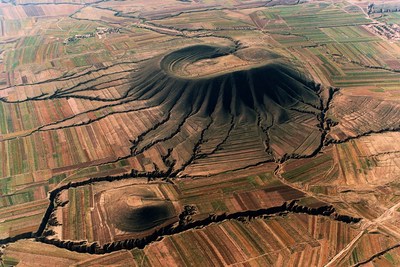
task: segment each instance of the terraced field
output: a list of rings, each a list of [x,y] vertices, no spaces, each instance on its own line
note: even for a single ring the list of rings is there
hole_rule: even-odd
[[[400,126],[400,46],[396,33],[399,29],[395,1],[373,7],[366,1],[315,1],[311,0],[231,1],[34,1],[24,0],[0,3],[0,238],[0,265],[5,266],[250,266],[396,266],[400,264],[399,132]]]

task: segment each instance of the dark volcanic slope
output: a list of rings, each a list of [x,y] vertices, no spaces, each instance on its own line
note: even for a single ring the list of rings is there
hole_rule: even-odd
[[[283,122],[291,118],[286,111],[292,107],[305,108],[303,104],[319,106],[319,98],[316,93],[314,83],[309,81],[301,74],[281,61],[276,62],[250,69],[208,77],[196,78],[184,78],[174,75],[186,64],[207,58],[215,58],[229,53],[229,49],[224,49],[208,46],[195,46],[182,49],[165,56],[158,66],[149,66],[134,77],[134,82],[136,93],[141,99],[154,97],[173,102],[178,101],[177,105],[182,112],[189,110],[203,116],[209,116],[214,112],[231,113],[236,117],[246,114],[246,122],[254,121],[258,112],[265,117],[267,114],[274,115],[276,122]],[[219,112],[218,108],[224,109]]]
[[[262,55],[266,62],[249,69],[230,72],[222,72],[211,76],[195,77],[183,77],[184,69],[187,65],[203,59],[217,58],[235,52],[230,48],[200,45],[186,48],[173,52],[144,66],[141,71],[132,74],[133,89],[129,93],[141,100],[147,100],[153,105],[158,105],[166,115],[164,120],[152,130],[143,133],[136,141],[134,152],[138,154],[156,144],[161,143],[167,148],[181,149],[190,152],[170,155],[177,161],[176,169],[180,169],[197,159],[210,157],[225,145],[233,142],[232,138],[245,141],[249,132],[257,132],[256,136],[248,140],[255,143],[249,147],[256,147],[255,140],[264,151],[264,160],[271,157],[272,153],[276,160],[286,153],[310,154],[319,143],[318,122],[317,117],[320,107],[320,99],[317,93],[317,86],[276,54],[269,53],[257,53],[256,56]],[[187,129],[188,125],[192,128],[191,132]],[[193,134],[193,128],[197,134]]]

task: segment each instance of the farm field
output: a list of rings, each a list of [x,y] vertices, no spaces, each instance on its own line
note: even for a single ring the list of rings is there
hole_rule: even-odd
[[[202,0],[169,1],[15,0],[0,2],[0,266],[373,266],[400,266],[400,50],[400,8],[398,1],[388,0],[378,4],[365,1],[268,0],[232,1]]]

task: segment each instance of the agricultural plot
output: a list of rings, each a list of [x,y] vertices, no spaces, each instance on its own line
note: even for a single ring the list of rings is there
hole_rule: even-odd
[[[294,1],[290,0],[254,1],[39,1],[19,0],[0,4],[0,227],[0,265],[47,266],[89,266],[104,265],[137,266],[321,266],[398,265],[400,235],[399,126],[400,47],[395,35],[397,12],[388,13],[372,9],[367,1]]]
[[[228,221],[201,229],[192,231],[166,238],[160,242],[152,244],[142,252],[137,250],[131,251],[135,258],[142,260],[146,266],[161,266],[164,262],[160,256],[168,250],[171,256],[168,260],[168,264],[175,265],[181,265],[187,262],[201,262],[205,265],[222,266],[233,264],[241,265],[245,264],[286,266],[290,265],[313,266],[322,266],[338,251],[344,248],[348,242],[357,235],[357,231],[344,224],[330,221],[324,218],[309,218],[305,215],[291,215],[286,218],[266,219],[257,219],[244,224],[240,222]],[[335,235],[340,231],[342,237],[339,241]],[[201,246],[201,250],[194,249]],[[322,249],[326,253],[319,253]]]
[[[302,188],[311,191],[317,198],[327,201],[328,199],[335,200],[338,211],[346,211],[356,217],[362,216],[369,220],[375,221],[382,217],[386,210],[394,206],[398,203],[398,184],[397,179],[398,175],[398,159],[397,154],[398,148],[394,144],[397,137],[397,133],[386,133],[382,134],[374,134],[367,136],[341,144],[332,145],[322,154],[312,159],[296,160],[291,160],[284,164],[283,170],[282,174],[284,178]],[[390,221],[385,227],[391,228],[390,224],[396,225],[395,221]],[[397,218],[397,216],[394,212],[392,217]]]
[[[7,252],[3,257],[3,261],[5,265],[10,265],[23,264],[29,266],[34,266],[34,264],[39,264],[43,266],[50,266],[54,264],[61,266],[68,265],[76,263],[83,262],[90,259],[95,259],[99,257],[95,255],[89,255],[81,254],[74,252],[66,252],[62,249],[49,245],[42,244],[28,240],[23,240],[13,244],[12,243]]]
[[[8,5],[2,8],[2,12],[4,17],[8,20],[17,19],[23,19],[29,17],[39,17],[60,16],[64,16],[74,12],[79,9],[79,5],[75,5],[71,4],[67,4],[62,6],[58,5],[51,5],[38,6],[34,5],[30,6],[16,6]]]
[[[329,133],[328,140],[332,139],[333,142],[344,140],[358,136],[363,135],[362,133],[377,133],[389,129],[395,129],[399,127],[398,116],[399,116],[398,101],[384,101],[370,97],[338,96],[335,101],[335,106],[331,111],[332,118],[342,118],[337,126]],[[346,107],[342,104],[339,103],[342,101],[353,104]]]
[[[221,30],[254,28],[248,16],[235,12],[223,11],[211,11],[209,12],[204,12],[198,16],[194,18],[189,14],[183,14],[176,17],[161,20],[162,24],[168,27],[172,26],[179,29],[184,30],[206,29],[213,30]],[[215,19],[214,21],[210,21],[210,17]],[[235,18],[239,16],[239,19]],[[157,23],[157,20],[154,22]]]

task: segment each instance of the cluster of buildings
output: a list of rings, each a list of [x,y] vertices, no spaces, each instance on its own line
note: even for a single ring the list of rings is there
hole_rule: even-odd
[[[380,24],[376,25],[371,25],[370,27],[372,30],[380,35],[385,37],[390,40],[400,40],[400,26],[397,24],[383,25],[385,24]]]
[[[96,35],[101,39],[103,35],[107,34],[116,33],[120,33],[121,29],[122,28],[115,28],[117,27],[112,28],[102,27],[97,27],[94,33],[80,34],[75,35],[71,37],[66,38],[63,42],[64,45],[77,41],[81,39],[89,38],[94,37]]]
[[[375,13],[395,12],[399,12],[400,10],[400,5],[399,3],[383,4],[379,4],[371,3],[367,6],[367,10],[368,14]]]
[[[120,33],[121,29],[122,28],[113,27],[115,28],[99,27],[97,28],[96,29],[95,33],[101,40],[102,36],[102,35],[114,33]]]
[[[89,34],[78,35],[74,35],[76,36],[69,37],[64,40],[63,44],[66,44],[77,41],[77,40],[82,39],[93,37],[94,37],[94,34],[92,33],[87,33]]]

